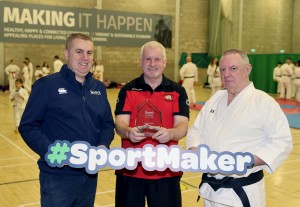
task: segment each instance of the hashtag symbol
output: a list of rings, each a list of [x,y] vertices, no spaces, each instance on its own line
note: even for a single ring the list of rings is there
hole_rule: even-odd
[[[70,146],[69,148],[70,143],[67,141],[63,141],[57,140],[54,144],[50,145],[48,149],[48,152],[45,157],[48,164],[52,167],[62,167],[64,164],[63,160],[64,161],[66,161],[68,157],[68,152],[70,152]]]

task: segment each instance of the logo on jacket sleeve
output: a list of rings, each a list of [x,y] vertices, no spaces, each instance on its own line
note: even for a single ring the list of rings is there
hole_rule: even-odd
[[[59,94],[67,94],[67,90],[64,88],[59,88],[58,91]]]

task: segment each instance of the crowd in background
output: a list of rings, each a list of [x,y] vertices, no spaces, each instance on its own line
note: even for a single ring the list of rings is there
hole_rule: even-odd
[[[42,64],[38,64],[34,66],[29,57],[25,57],[23,61],[22,62],[22,66],[20,67],[16,64],[14,59],[11,59],[9,65],[5,68],[5,72],[7,75],[9,84],[9,91],[10,93],[15,90],[15,82],[18,78],[23,80],[23,87],[28,91],[26,92],[30,93],[33,82],[39,79],[40,78],[56,72],[59,72],[64,63],[60,59],[58,55],[54,56],[53,68],[51,68],[49,63],[45,60]],[[105,83],[106,81],[103,79],[104,75],[104,67],[100,59],[93,61],[93,66],[90,72],[94,73],[93,74],[93,77],[98,80]]]
[[[20,120],[24,111],[32,86],[33,82],[52,73],[55,73],[60,71],[64,63],[60,59],[58,55],[54,55],[53,68],[51,68],[49,62],[45,61],[41,64],[42,65],[38,64],[34,67],[29,57],[25,57],[22,62],[22,66],[20,67],[16,64],[14,59],[11,59],[9,64],[5,69],[5,73],[7,74],[9,85],[8,90],[10,94],[9,97],[12,103],[14,115],[15,131],[18,132],[18,128],[20,123]],[[93,66],[90,72],[92,72],[94,78],[104,83],[107,88],[112,87],[112,81],[103,80],[104,67],[101,62],[101,60],[93,60]]]
[[[10,92],[9,99],[11,100],[13,108],[13,112],[15,128],[15,132],[18,132],[18,129],[22,115],[25,109],[26,104],[32,87],[33,82],[37,80],[42,77],[49,75],[51,71],[50,67],[47,61],[43,62],[42,66],[38,65],[35,66],[35,69],[29,57],[25,57],[22,63],[21,69],[15,62],[14,59],[11,59],[9,65],[5,68],[5,72],[8,76],[9,88],[9,94]],[[63,64],[63,63],[56,54],[54,57],[54,72],[58,72]]]
[[[290,100],[294,98],[295,98],[296,102],[300,102],[300,60],[293,63],[291,59],[292,58],[287,58],[284,64],[281,63],[283,62],[278,62],[277,66],[274,68],[273,73],[273,80],[277,82],[278,82],[277,93],[278,93],[280,98],[286,100]]]
[[[52,73],[59,72],[64,63],[60,59],[58,55],[54,56],[53,68],[50,68],[49,62],[45,61],[40,65],[38,64],[34,67],[29,57],[24,58],[21,68],[15,63],[14,59],[11,59],[9,65],[4,69],[8,77],[9,85],[10,98],[14,107],[14,113],[16,129],[17,130],[22,112],[29,96],[33,82]],[[273,80],[278,83],[277,92],[281,99],[288,100],[295,98],[296,102],[300,102],[300,60],[293,63],[291,58],[287,58],[284,64],[278,61],[278,65],[273,69]],[[192,61],[191,57],[187,57],[186,62],[180,70],[180,77],[182,85],[185,89],[188,95],[189,103],[190,107],[196,105],[196,97],[194,87],[195,84],[198,80],[197,66]],[[211,96],[215,94],[217,91],[222,89],[223,87],[220,75],[220,70],[218,64],[218,58],[213,57],[210,62],[207,69],[207,83],[209,88],[211,88]],[[110,80],[104,79],[104,67],[100,59],[97,60],[93,59],[93,66],[90,72],[92,72],[94,78],[104,83],[107,88],[116,88],[123,85]]]
[[[53,71],[52,71],[48,62],[44,61],[41,65],[39,64],[38,64],[34,66],[29,57],[25,57],[23,61],[22,62],[22,66],[20,67],[16,64],[14,59],[11,59],[9,64],[5,69],[5,73],[6,73],[8,77],[9,87],[9,91],[10,93],[14,91],[15,89],[15,81],[20,78],[23,82],[23,86],[27,91],[29,93],[31,92],[31,88],[34,81],[38,80],[40,78],[48,75],[53,72],[58,72],[63,64],[63,63],[59,58],[59,56],[55,55],[53,64],[54,68]]]
[[[282,62],[278,62],[278,65],[274,68],[273,73],[273,80],[277,82],[277,92],[280,98],[286,100],[295,100],[296,102],[300,102],[300,60],[293,63],[291,58],[287,58],[283,65]],[[196,104],[195,93],[193,87],[194,83],[198,81],[197,73],[191,71],[194,71],[193,67],[197,67],[191,64],[191,58],[187,56],[186,64],[184,64],[180,70],[180,83],[185,87],[186,91],[189,96],[189,100],[190,104]],[[204,84],[211,89],[211,96],[215,94],[217,91],[222,89],[223,87],[220,75],[220,70],[218,64],[218,57],[212,57],[209,64],[207,68],[207,82]],[[188,86],[185,84],[190,83]]]

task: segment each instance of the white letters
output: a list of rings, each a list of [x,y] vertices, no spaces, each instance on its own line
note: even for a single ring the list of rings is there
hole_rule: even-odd
[[[108,160],[107,149],[99,148],[100,149],[95,148],[91,148],[89,151],[89,158],[87,168],[87,172],[92,172],[98,171],[99,168],[104,168],[107,161]]]
[[[239,153],[223,152],[219,153],[210,150],[208,146],[204,145],[200,145],[196,151],[182,150],[179,146],[175,145],[169,147],[165,145],[159,145],[155,146],[147,144],[142,148],[129,148],[125,149],[121,148],[114,148],[110,150],[103,146],[98,147],[90,146],[87,142],[79,141],[72,143],[57,140],[54,145],[50,145],[45,158],[48,164],[53,167],[61,167],[65,165],[68,165],[75,168],[84,168],[88,173],[93,174],[97,173],[101,168],[108,167],[115,169],[120,169],[125,168],[129,170],[135,169],[139,163],[148,171],[163,171],[168,168],[172,171],[176,172],[181,171],[204,172],[213,173],[221,173],[225,175],[234,174],[245,174],[247,170],[247,166],[250,166],[253,162],[253,154],[237,152]],[[57,152],[67,153],[62,156]],[[69,152],[68,148],[70,149],[70,153],[65,152]]]
[[[75,165],[83,165],[87,162],[88,158],[87,154],[85,152],[87,151],[88,147],[86,144],[80,144],[80,143],[72,145],[71,150],[72,158],[71,156],[69,162]]]
[[[74,27],[75,25],[75,17],[74,19],[75,14],[71,12],[68,12],[64,13],[60,11],[40,10],[35,9],[29,10],[31,9],[25,8],[21,9],[17,8],[4,7],[3,22],[6,23],[13,22],[17,24],[41,25],[52,26],[59,26]]]
[[[128,16],[129,17],[121,16],[116,16],[110,15],[112,16],[102,15],[97,15],[97,27],[98,29],[111,30],[125,30],[129,31],[133,30],[141,32],[152,32],[152,28],[153,22],[151,18],[134,17]]]

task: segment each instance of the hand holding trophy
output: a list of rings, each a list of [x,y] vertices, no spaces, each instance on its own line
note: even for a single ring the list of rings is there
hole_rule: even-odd
[[[137,107],[136,126],[140,132],[145,134],[146,137],[151,137],[158,131],[159,131],[162,125],[162,116],[160,110],[152,103],[147,99],[146,101],[142,103]]]

